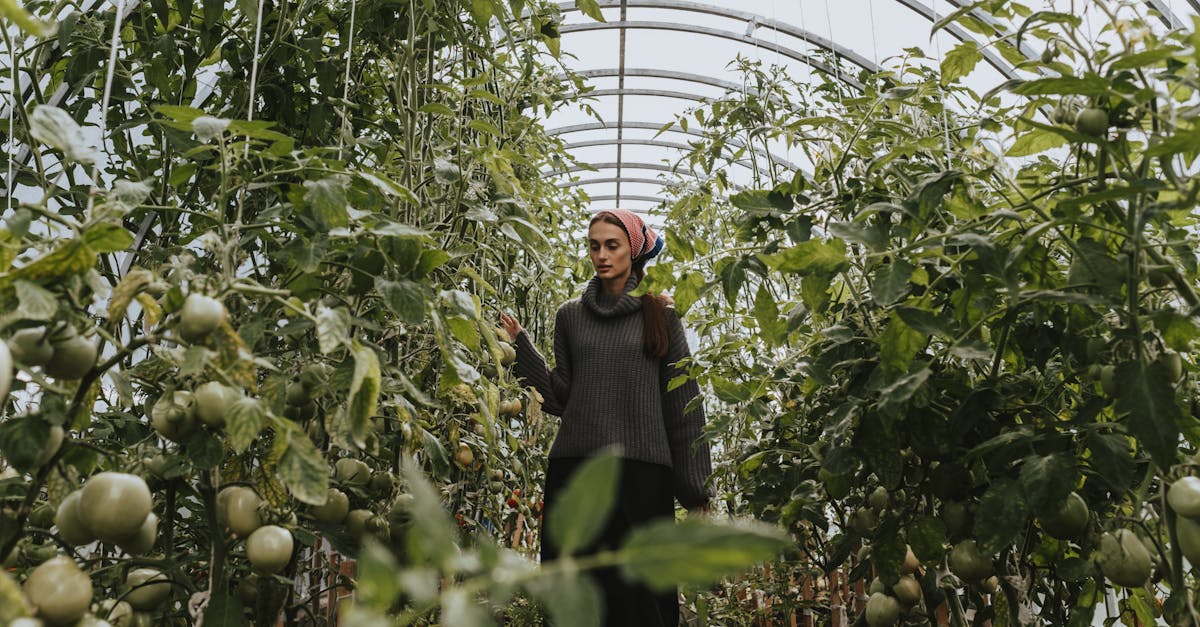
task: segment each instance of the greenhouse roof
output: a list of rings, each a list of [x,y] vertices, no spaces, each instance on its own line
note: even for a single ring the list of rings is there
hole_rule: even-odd
[[[956,21],[942,26],[931,36],[936,22],[971,4],[960,0],[710,0],[599,0],[603,23],[585,14],[574,1],[562,3],[563,64],[588,78],[593,90],[574,107],[563,109],[545,121],[551,133],[561,136],[574,156],[584,165],[556,173],[562,185],[586,190],[594,210],[617,205],[644,212],[660,204],[665,184],[699,175],[677,165],[699,132],[670,123],[690,109],[730,92],[748,90],[734,62],[738,57],[784,68],[791,78],[803,82],[820,73],[833,76],[849,95],[861,89],[860,73],[894,69],[902,63],[936,64],[964,40],[978,43],[984,58],[964,82],[981,93],[1011,78],[1031,78],[1035,75],[1015,68],[982,37]],[[1200,0],[1148,0],[1131,6],[1163,31],[1179,25],[1200,11]],[[734,184],[748,182],[754,169],[763,174],[764,161],[792,170],[805,168],[804,157],[776,144],[755,160],[743,159],[725,173]],[[1077,13],[1099,39],[1107,18],[1094,3],[1048,0],[1030,8]],[[1014,32],[1019,25],[1000,23],[980,11],[973,16],[1003,32]],[[1039,39],[1026,38],[1018,51],[1031,58],[1041,53]],[[916,47],[924,53],[924,60],[908,53]]]

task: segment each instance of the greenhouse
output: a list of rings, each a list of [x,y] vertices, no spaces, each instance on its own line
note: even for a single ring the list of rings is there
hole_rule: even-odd
[[[1200,0],[568,0],[0,0],[0,139],[5,147],[0,260],[0,626],[702,626],[1200,626]]]

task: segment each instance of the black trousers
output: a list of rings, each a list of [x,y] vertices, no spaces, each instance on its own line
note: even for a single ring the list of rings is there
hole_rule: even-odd
[[[622,458],[616,501],[599,538],[579,553],[586,554],[617,548],[632,529],[657,519],[674,517],[674,500],[671,468],[662,465]],[[592,571],[591,577],[603,593],[604,625],[611,627],[677,627],[679,622],[678,590],[657,594],[639,583],[626,581],[616,567]],[[543,509],[548,517],[572,474],[587,458],[551,458],[548,465]],[[543,531],[541,538],[541,560],[547,562],[556,559],[560,553]]]

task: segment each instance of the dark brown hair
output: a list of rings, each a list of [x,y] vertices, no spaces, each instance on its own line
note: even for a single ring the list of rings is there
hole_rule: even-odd
[[[659,359],[665,359],[668,352],[670,341],[666,316],[667,298],[647,292],[641,296],[643,316],[644,336],[644,348],[648,356]],[[589,223],[589,227],[597,221],[601,221],[618,226],[625,232],[625,227],[621,220],[611,213],[601,211],[596,214]],[[631,272],[641,281],[645,275],[645,260],[633,262]]]

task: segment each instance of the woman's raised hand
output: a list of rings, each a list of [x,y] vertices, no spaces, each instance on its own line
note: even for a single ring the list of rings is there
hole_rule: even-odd
[[[514,341],[523,328],[515,317],[508,313],[501,313],[501,323],[505,331],[509,337],[509,342]]]

